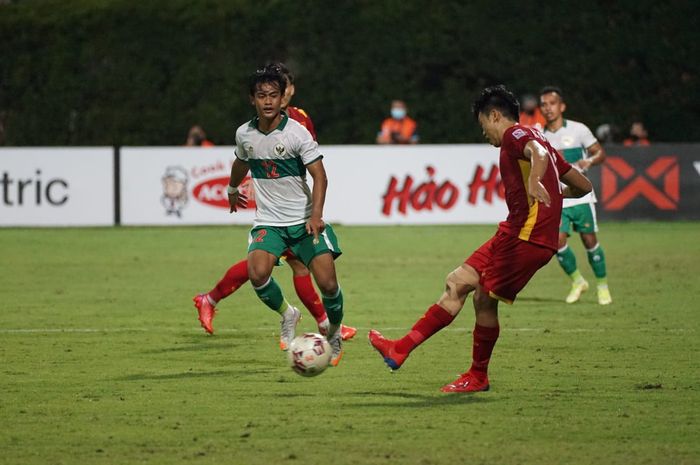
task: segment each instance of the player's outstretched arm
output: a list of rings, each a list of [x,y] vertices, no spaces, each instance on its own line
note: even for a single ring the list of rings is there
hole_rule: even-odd
[[[566,186],[563,190],[562,195],[567,198],[579,198],[589,193],[592,189],[592,185],[589,179],[579,171],[576,169],[569,169],[566,173],[561,176],[560,179]]]
[[[318,235],[323,231],[325,224],[322,218],[328,181],[324,166],[320,159],[306,166],[306,168],[313,179],[312,202],[312,208],[311,217],[307,223],[306,228],[308,233],[314,235],[314,240],[318,242]]]
[[[551,199],[541,180],[544,176],[549,162],[549,156],[547,150],[538,142],[534,140],[530,140],[526,145],[523,151],[524,156],[530,159],[531,163],[531,168],[530,175],[528,179],[528,190],[531,197],[536,201],[543,203],[548,207],[551,205]]]
[[[238,206],[239,207],[245,208],[247,204],[247,198],[239,192],[238,188],[250,168],[248,164],[237,157],[232,165],[228,191],[228,197],[230,208],[230,213],[237,211]]]

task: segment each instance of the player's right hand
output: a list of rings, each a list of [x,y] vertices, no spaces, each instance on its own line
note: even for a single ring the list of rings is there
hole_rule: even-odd
[[[313,217],[313,216],[306,222],[306,229],[307,233],[313,235],[314,239],[313,240],[314,245],[319,243],[319,235],[325,228],[325,222],[321,218]]]
[[[237,212],[237,207],[243,208],[247,208],[247,199],[246,195],[236,190],[233,194],[228,194],[228,199],[230,207],[230,213]]]
[[[535,183],[531,183],[529,187],[530,189],[530,195],[533,200],[538,202],[543,203],[548,207],[549,207],[551,203],[551,199],[546,189],[540,181]]]

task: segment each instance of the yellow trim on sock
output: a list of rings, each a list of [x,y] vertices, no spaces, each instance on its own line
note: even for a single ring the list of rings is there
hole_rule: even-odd
[[[280,314],[283,314],[287,309],[291,307],[289,303],[287,302],[286,298],[283,298],[283,300],[281,306],[276,310],[275,311]]]
[[[569,275],[574,282],[579,282],[584,281],[584,279],[582,275],[578,269],[570,274],[569,274]]]

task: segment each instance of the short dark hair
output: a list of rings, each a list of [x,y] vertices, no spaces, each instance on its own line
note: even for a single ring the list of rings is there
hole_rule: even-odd
[[[287,81],[280,67],[276,64],[268,64],[258,69],[250,76],[249,87],[250,95],[253,96],[260,85],[265,83],[276,84],[283,95],[287,85]]]
[[[539,95],[541,96],[550,93],[556,93],[559,97],[562,102],[564,101],[564,96],[561,88],[551,85],[547,85],[549,86],[544,86],[540,91]]]
[[[493,109],[497,110],[507,117],[517,122],[519,121],[520,104],[514,94],[507,89],[504,85],[498,85],[485,88],[473,103],[472,108],[474,118],[478,121],[479,113],[487,114]]]
[[[294,84],[294,76],[287,66],[284,63],[280,62],[274,62],[276,63],[272,63],[272,65],[278,67],[278,68],[282,74],[282,75],[286,77],[289,84]]]

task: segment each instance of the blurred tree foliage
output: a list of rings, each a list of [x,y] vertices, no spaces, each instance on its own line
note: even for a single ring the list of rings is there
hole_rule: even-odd
[[[235,128],[252,115],[246,88],[247,75],[267,60],[284,60],[297,75],[297,105],[306,109],[314,120],[322,143],[345,144],[372,143],[392,98],[404,98],[418,123],[423,143],[482,142],[481,135],[469,112],[470,102],[483,86],[503,82],[517,94],[536,93],[543,84],[557,84],[566,91],[569,118],[581,120],[591,127],[610,122],[624,130],[634,118],[644,120],[654,141],[700,141],[700,109],[698,16],[693,2],[674,0],[666,2],[628,1],[561,2],[529,4],[524,2],[394,0],[374,1],[189,0],[32,0],[0,4],[0,115],[5,121],[5,145],[181,145],[191,124],[200,123],[217,144],[233,144]]]

